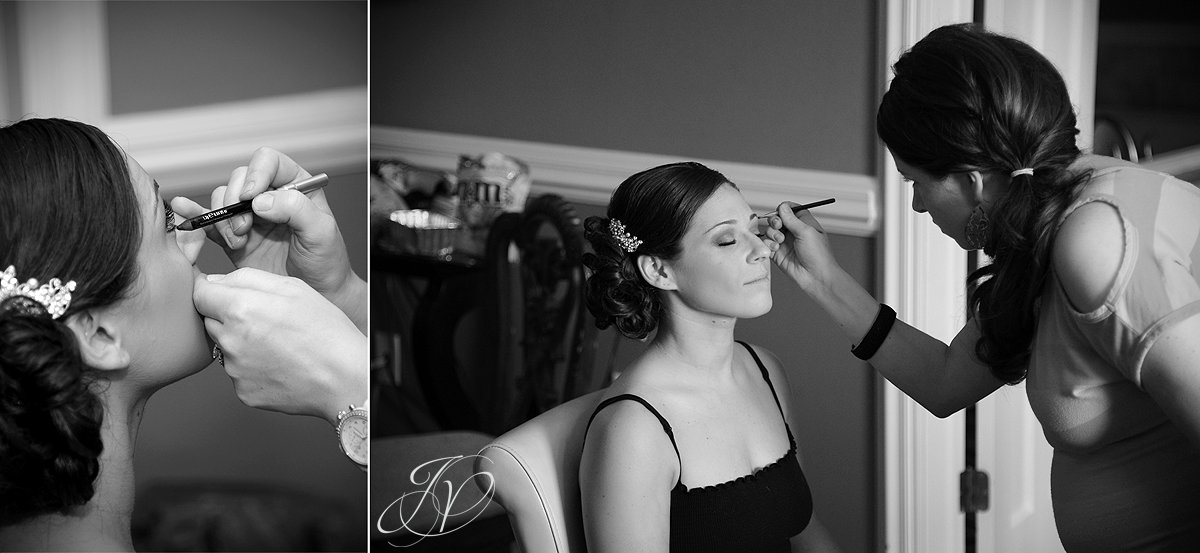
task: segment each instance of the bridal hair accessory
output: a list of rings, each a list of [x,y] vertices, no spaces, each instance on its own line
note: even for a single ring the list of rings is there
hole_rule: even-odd
[[[1034,175],[1034,168],[1023,168],[1012,171],[1010,174],[1010,178],[1014,178],[1020,175]]]
[[[609,226],[610,232],[624,250],[629,253],[634,252],[644,242],[628,232],[622,222],[614,218],[610,219]]]
[[[72,280],[64,285],[59,278],[52,278],[45,284],[39,286],[38,281],[32,278],[21,284],[16,277],[14,265],[9,265],[0,275],[0,302],[6,302],[11,298],[17,297],[28,298],[20,302],[25,306],[18,305],[17,309],[25,313],[32,313],[27,302],[31,300],[38,303],[52,319],[56,319],[65,313],[69,306],[72,298],[71,294],[76,288],[76,282]]]

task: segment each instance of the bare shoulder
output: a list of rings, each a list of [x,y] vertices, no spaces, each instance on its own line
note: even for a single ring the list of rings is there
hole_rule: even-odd
[[[771,351],[761,346],[753,344],[747,342],[746,345],[753,349],[767,370],[773,387],[775,390],[785,412],[789,412],[788,407],[790,402],[791,392],[790,394],[791,386],[786,371],[782,363],[776,355]]]
[[[584,446],[581,474],[614,472],[653,480],[662,478],[673,479],[672,474],[678,471],[678,462],[674,447],[661,422],[648,408],[634,400],[620,400],[607,405],[596,414],[588,430]]]
[[[1081,312],[1089,312],[1101,306],[1107,297],[1115,282],[1126,247],[1123,224],[1116,208],[1108,203],[1096,201],[1083,205],[1070,214],[1062,224],[1055,239],[1053,254],[1054,268],[1063,287],[1074,308]]]
[[[746,342],[746,345],[750,347],[762,362],[767,369],[773,383],[781,383],[786,384],[787,376],[782,363],[776,355],[770,350],[758,345]]]

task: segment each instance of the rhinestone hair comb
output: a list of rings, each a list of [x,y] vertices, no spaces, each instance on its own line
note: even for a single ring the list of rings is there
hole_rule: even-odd
[[[31,279],[21,284],[16,277],[14,266],[10,265],[0,275],[0,303],[15,296],[21,296],[35,301],[43,306],[52,319],[56,319],[65,313],[69,306],[72,298],[71,294],[76,288],[76,282],[72,280],[64,284],[57,278],[52,278],[45,284],[39,285],[37,279]]]

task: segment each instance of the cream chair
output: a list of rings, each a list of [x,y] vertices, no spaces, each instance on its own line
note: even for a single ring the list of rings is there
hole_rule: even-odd
[[[602,390],[584,395],[556,407],[528,421],[497,438],[481,450],[476,462],[476,482],[485,489],[490,483],[484,473],[490,475],[495,487],[494,499],[506,509],[517,541],[525,553],[582,553],[586,551],[583,533],[578,473],[586,425],[601,397]]]

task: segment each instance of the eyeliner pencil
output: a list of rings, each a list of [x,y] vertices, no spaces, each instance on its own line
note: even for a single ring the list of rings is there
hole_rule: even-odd
[[[178,229],[188,231],[198,229],[252,210],[252,199],[233,204],[214,210],[205,213],[189,219],[177,226]],[[303,193],[307,193],[323,187],[328,183],[328,176],[323,172],[307,179],[283,186],[276,190],[297,190]]]

